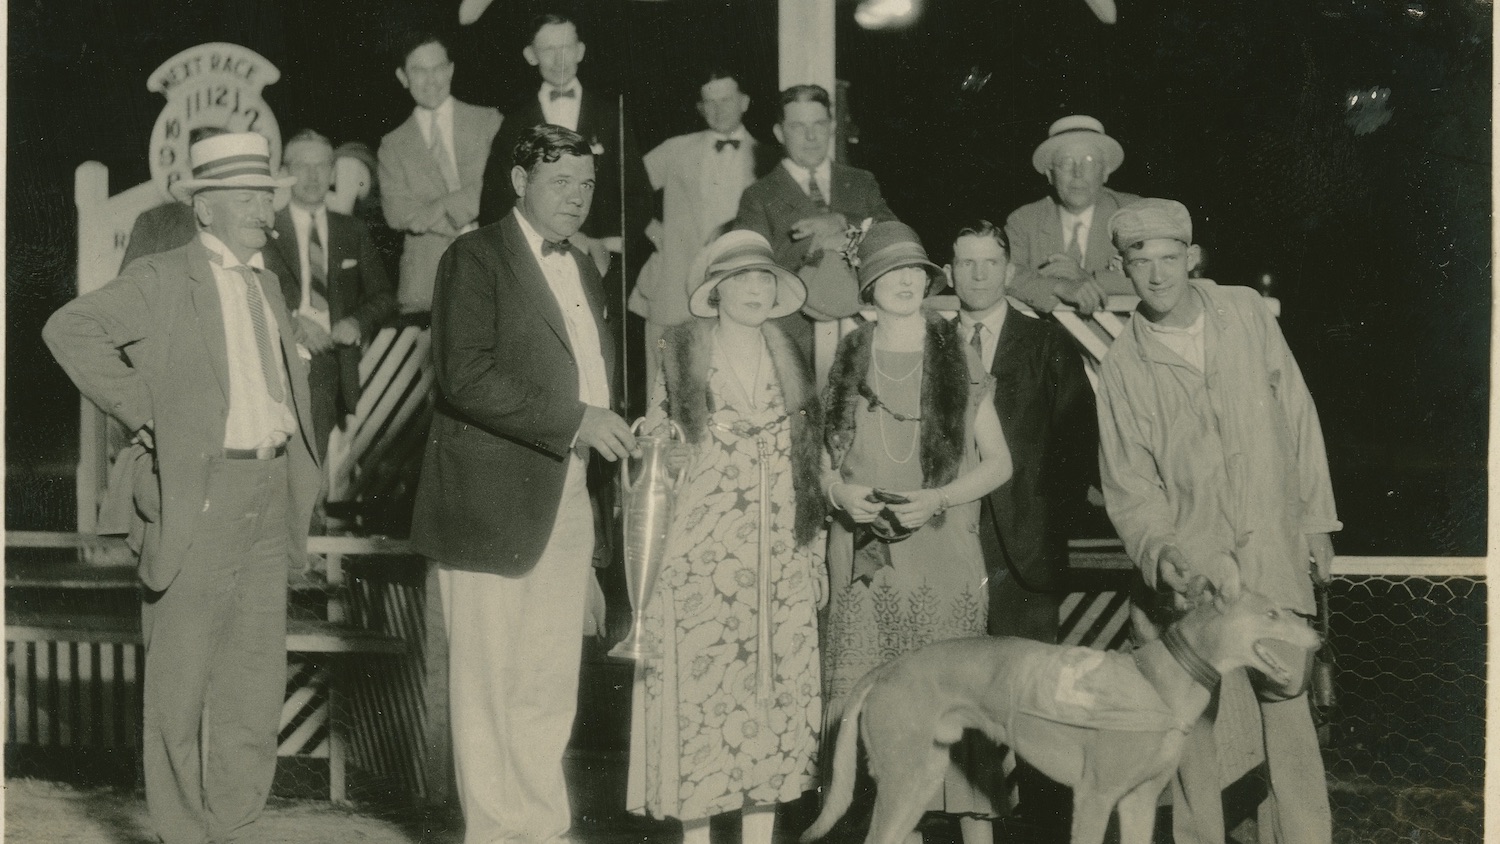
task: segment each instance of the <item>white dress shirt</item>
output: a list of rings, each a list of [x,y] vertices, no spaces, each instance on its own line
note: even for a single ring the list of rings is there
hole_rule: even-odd
[[[325,286],[329,275],[330,247],[326,206],[321,205],[316,209],[310,210],[293,203],[289,207],[297,241],[301,290],[300,300],[293,309],[295,314],[308,318],[326,331],[331,331],[331,315],[328,308],[315,308],[311,299],[311,265],[309,253],[310,234],[313,224],[317,226],[319,240],[323,247],[325,266]]]
[[[831,204],[831,164],[829,159],[825,158],[817,167],[810,171],[795,163],[789,158],[784,158],[782,163],[793,178],[802,189],[804,193],[808,193],[809,176],[816,178],[817,182],[825,203]]]
[[[546,122],[564,127],[576,132],[578,127],[582,90],[581,83],[575,78],[572,82],[560,88],[544,81],[538,94],[542,114]],[[561,97],[554,99],[550,96],[553,90],[572,90],[575,94],[571,97]]]
[[[246,265],[261,272],[262,305],[270,337],[273,369],[282,382],[284,400],[278,402],[271,398],[261,365],[259,349],[250,315],[244,279],[234,268],[242,263],[217,237],[206,231],[200,231],[198,236],[211,255],[219,255],[220,262],[209,260],[219,296],[225,334],[230,392],[224,442],[224,448],[247,449],[277,446],[286,442],[298,428],[292,409],[290,385],[284,375],[286,367],[281,347],[279,327],[269,304],[268,285],[261,253],[254,254]]]
[[[576,260],[571,254],[555,252],[544,257],[541,250],[544,239],[524,216],[518,212],[516,217],[533,255],[538,262],[562,314],[578,373],[578,399],[586,404],[603,408],[610,408],[610,391],[598,328],[583,287]]]
[[[970,312],[961,310],[959,316],[961,339],[965,344],[969,344],[976,324],[984,326],[981,333],[982,361],[986,373],[993,371],[994,358],[998,347],[998,338],[1009,311],[1008,302],[1002,297],[998,307],[977,322]]]
[[[1075,215],[1060,205],[1059,209],[1063,239],[1062,246],[1065,253],[1076,224],[1081,222],[1082,226],[1078,230],[1077,235],[1079,252],[1085,262],[1087,258],[1089,236],[1096,206],[1092,206]]]
[[[712,131],[704,133],[705,145],[699,182],[705,221],[715,226],[736,218],[741,194],[755,179],[750,137],[742,124],[726,136]],[[738,147],[730,145],[717,147],[720,140],[739,140]]]

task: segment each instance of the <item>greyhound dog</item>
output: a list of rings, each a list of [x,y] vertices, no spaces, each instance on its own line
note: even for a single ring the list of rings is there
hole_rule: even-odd
[[[998,744],[1008,745],[1043,774],[1074,789],[1073,844],[1100,844],[1112,810],[1118,806],[1121,844],[1151,844],[1157,798],[1178,766],[1186,734],[1208,706],[1221,674],[1246,666],[1286,685],[1295,673],[1272,652],[1274,648],[1317,649],[1320,638],[1299,615],[1247,590],[1231,603],[1210,590],[1160,637],[1127,655],[1006,637],[961,639],[934,643],[906,654],[868,673],[849,694],[836,741],[833,775],[821,814],[800,840],[808,842],[824,837],[852,802],[857,752],[856,724],[865,741],[871,774],[878,789],[866,844],[899,844],[914,829],[942,781],[950,750],[966,729],[979,729]]]

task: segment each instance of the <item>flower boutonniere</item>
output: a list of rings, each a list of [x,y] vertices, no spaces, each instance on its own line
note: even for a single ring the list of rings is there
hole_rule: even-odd
[[[860,265],[858,252],[860,244],[870,229],[873,223],[873,218],[867,217],[857,225],[851,225],[846,231],[846,242],[840,251],[845,261],[851,269],[858,269]]]

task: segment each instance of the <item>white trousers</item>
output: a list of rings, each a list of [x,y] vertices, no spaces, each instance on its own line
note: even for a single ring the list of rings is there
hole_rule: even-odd
[[[563,757],[574,721],[579,681],[583,616],[594,543],[592,515],[582,459],[572,457],[549,543],[536,567],[519,578],[443,568],[438,572],[449,651],[450,712],[457,783],[465,819],[465,844],[548,844],[566,838],[572,820],[563,769]]]

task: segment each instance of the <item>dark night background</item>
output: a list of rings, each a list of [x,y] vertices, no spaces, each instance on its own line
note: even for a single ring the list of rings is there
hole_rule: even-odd
[[[1120,23],[1106,28],[1077,0],[929,0],[925,17],[901,33],[865,33],[852,24],[853,3],[839,3],[838,76],[848,81],[855,136],[848,158],[877,174],[894,209],[921,232],[935,258],[946,261],[950,232],[975,215],[995,220],[1045,192],[1029,156],[1054,118],[1073,113],[1094,114],[1126,148],[1126,162],[1109,184],[1131,192],[1182,199],[1194,213],[1196,238],[1211,255],[1208,275],[1224,283],[1252,284],[1268,273],[1283,304],[1282,324],[1321,411],[1344,529],[1337,542],[1341,553],[1391,555],[1483,555],[1485,536],[1490,300],[1491,4],[1474,0],[1222,0],[1120,0]],[[145,90],[147,74],[182,49],[207,41],[234,41],[262,54],[283,72],[264,92],[285,137],[310,125],[335,139],[377,143],[412,107],[393,75],[389,46],[408,27],[456,29],[457,0],[424,3],[395,0],[110,0],[61,4],[15,0],[9,6],[9,126],[7,174],[7,527],[70,530],[74,524],[72,468],[77,454],[77,394],[40,344],[40,325],[74,290],[76,219],[72,204],[73,168],[91,158],[109,166],[114,193],[149,179],[145,147],[164,99]],[[776,0],[598,0],[575,8],[589,50],[581,74],[586,84],[628,93],[641,147],[698,127],[694,72],[711,61],[736,64],[753,99],[750,130],[769,140],[776,81]],[[497,0],[479,23],[453,35],[457,97],[502,107],[537,79],[520,57],[525,21],[543,6],[530,0]],[[1390,121],[1371,133],[1356,136],[1344,119],[1350,91],[1389,88]],[[962,88],[972,70],[990,80],[976,91]]]

